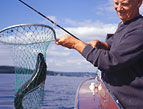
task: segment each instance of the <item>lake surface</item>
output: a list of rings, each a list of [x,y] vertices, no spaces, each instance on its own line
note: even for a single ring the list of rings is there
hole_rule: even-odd
[[[75,96],[78,85],[84,80],[90,77],[75,77],[57,76],[47,76],[45,84],[44,93],[44,99],[42,109],[74,109]],[[0,74],[0,109],[14,109],[14,101],[15,85],[15,75],[13,74]]]

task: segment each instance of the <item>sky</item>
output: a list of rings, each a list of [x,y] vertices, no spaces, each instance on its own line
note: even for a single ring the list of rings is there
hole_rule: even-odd
[[[87,43],[88,41],[95,40],[105,41],[107,32],[108,33],[114,33],[116,30],[117,26],[120,21],[114,9],[114,0],[22,0],[54,21],[58,24],[63,27],[69,31],[81,40]],[[0,18],[0,28],[1,30],[9,26],[20,24],[43,24],[51,26],[56,32],[57,39],[63,35],[66,35],[67,33],[57,27],[27,7],[17,0],[1,0],[0,3],[1,3],[0,10],[1,17]],[[46,61],[46,62],[48,66],[48,70],[58,71],[73,72],[96,72],[96,67],[95,67],[90,63],[85,60],[77,51],[65,48],[57,45],[53,42],[49,45],[47,52]],[[9,49],[2,44],[0,44],[0,65],[13,65],[12,55],[11,54]],[[143,13],[143,9],[142,6],[140,12]]]

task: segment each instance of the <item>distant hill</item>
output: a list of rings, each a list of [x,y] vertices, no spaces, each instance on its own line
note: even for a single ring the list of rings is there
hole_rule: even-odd
[[[94,72],[61,72],[51,71],[47,70],[47,75],[56,76],[70,76],[74,77],[72,76],[77,77],[95,77],[96,75],[96,73]],[[14,67],[12,66],[0,66],[0,73],[3,74],[14,74],[15,72],[14,71]]]
[[[0,66],[0,73],[14,73],[14,67],[12,66]]]

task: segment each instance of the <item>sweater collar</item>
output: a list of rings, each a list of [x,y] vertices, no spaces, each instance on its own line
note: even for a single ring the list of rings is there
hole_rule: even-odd
[[[142,15],[139,15],[134,18],[130,20],[125,22],[126,23],[121,23],[125,25],[126,25],[132,22],[137,20],[138,19],[142,17]]]

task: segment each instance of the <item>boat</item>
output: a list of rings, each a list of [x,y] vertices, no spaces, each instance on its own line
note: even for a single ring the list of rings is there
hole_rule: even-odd
[[[106,87],[103,81],[97,77],[95,78],[90,78],[83,81],[82,81],[77,90],[75,100],[75,109],[123,109],[122,105],[120,104],[118,99],[110,93],[108,89]]]

